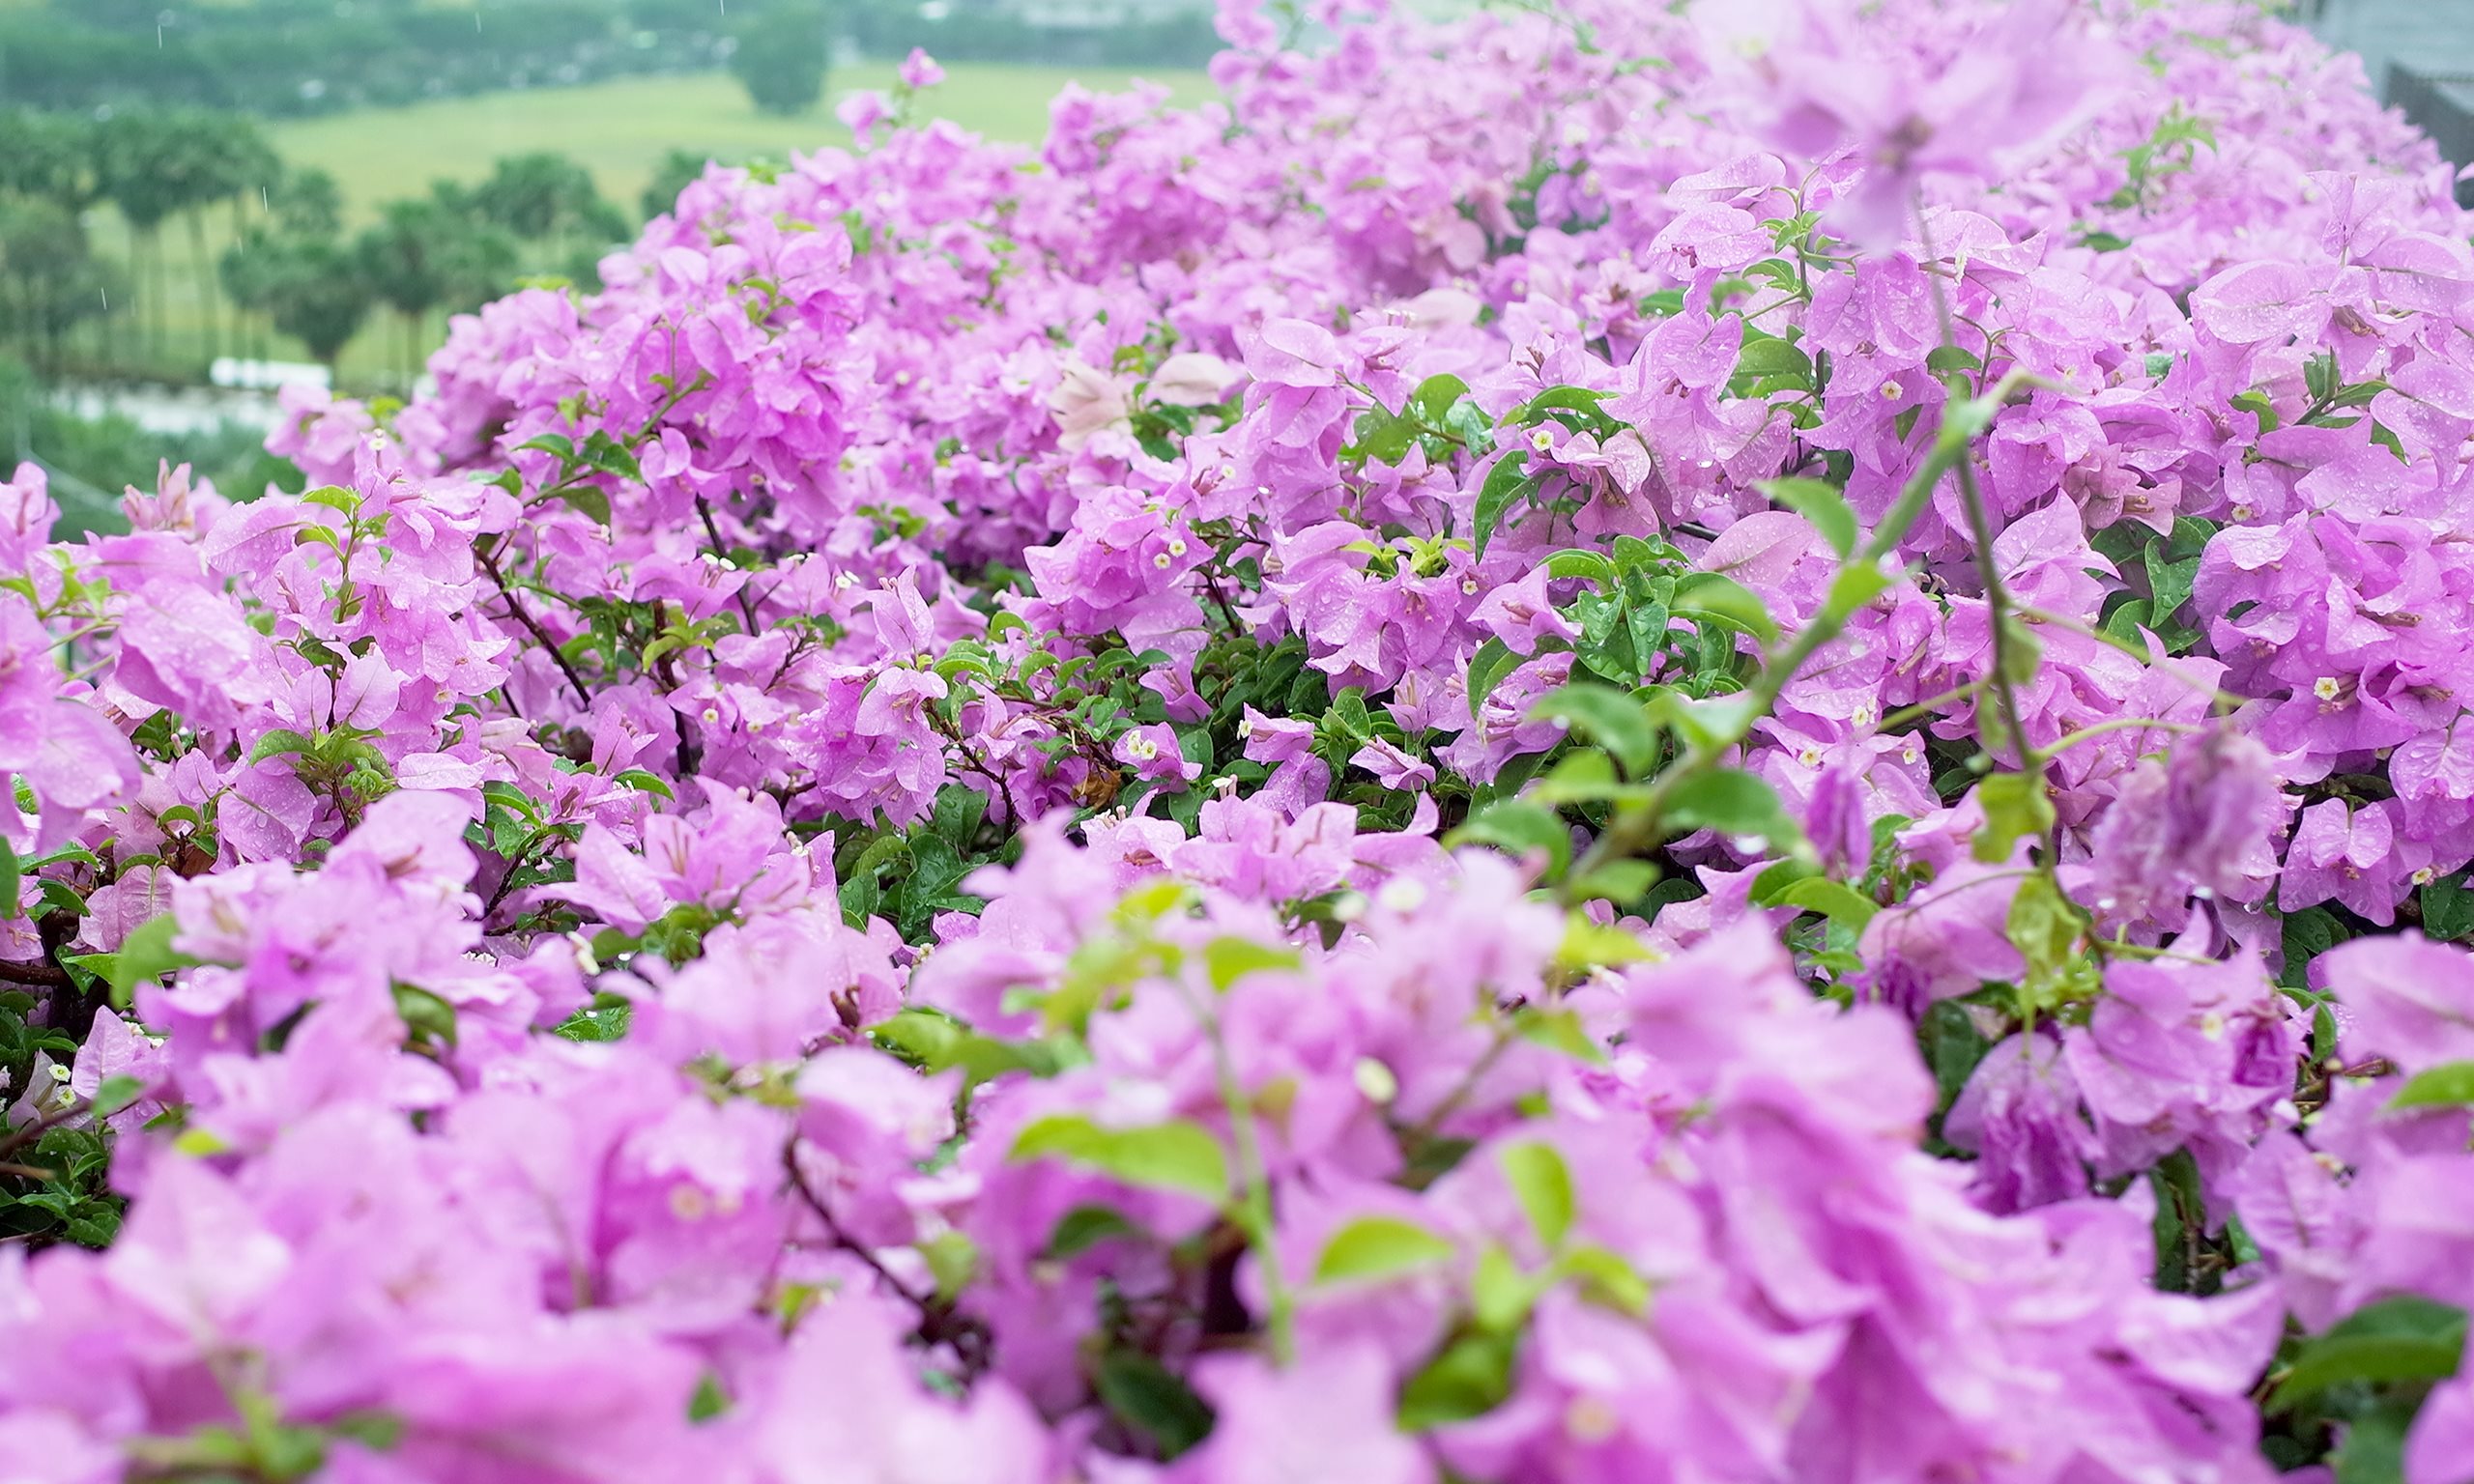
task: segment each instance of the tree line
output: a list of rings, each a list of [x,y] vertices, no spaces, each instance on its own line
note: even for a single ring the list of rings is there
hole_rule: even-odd
[[[25,106],[84,110],[105,105],[178,104],[279,116],[312,114],[519,87],[572,84],[630,73],[709,71],[729,63],[747,82],[761,106],[796,111],[814,93],[830,46],[877,57],[900,57],[918,44],[943,59],[1129,67],[1200,67],[1217,47],[1209,0],[1089,0],[1081,23],[1067,24],[1027,12],[1021,0],[478,0],[460,6],[411,0],[43,0],[0,11],[0,97]]]
[[[506,291],[525,272],[590,280],[593,261],[633,230],[628,214],[602,197],[586,168],[561,156],[536,153],[501,159],[488,179],[470,186],[439,182],[424,195],[386,203],[371,221],[350,230],[338,183],[324,171],[286,167],[251,118],[223,111],[164,107],[113,110],[104,116],[29,109],[0,110],[0,335],[44,371],[145,371],[193,377],[217,354],[265,354],[270,330],[288,335],[331,368],[346,344],[382,310],[400,322],[399,368],[417,363],[419,328],[435,312],[468,310]],[[176,223],[199,295],[197,337],[175,353],[167,331],[169,238]],[[125,256],[117,263],[93,242],[96,208],[108,206],[127,232]],[[209,232],[215,215],[229,217],[224,232]],[[81,348],[76,330],[101,326]]]
[[[50,0],[45,4],[0,14],[0,94],[28,104],[79,108],[150,100],[278,115],[309,114],[542,83],[584,81],[620,73],[710,68],[722,28],[714,3],[679,7],[665,0],[488,0],[486,5],[447,7],[412,0],[250,0],[209,4],[191,0]],[[737,0],[759,10],[763,0]]]

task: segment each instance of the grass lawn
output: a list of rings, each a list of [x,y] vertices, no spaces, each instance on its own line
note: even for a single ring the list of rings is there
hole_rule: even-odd
[[[825,100],[805,117],[782,118],[758,114],[735,80],[723,73],[630,78],[579,87],[496,94],[272,125],[269,137],[289,164],[329,170],[342,186],[352,226],[365,222],[388,200],[426,193],[432,180],[478,181],[503,157],[545,150],[570,156],[592,171],[606,195],[632,216],[654,169],[673,148],[785,160],[791,152],[850,144],[849,134],[832,115],[832,102],[848,92],[893,85],[892,64],[867,64],[835,71]],[[929,108],[994,140],[1035,145],[1046,134],[1048,102],[1069,80],[1102,91],[1122,89],[1137,74],[1101,70],[954,63],[944,83],[928,97]],[[188,375],[203,369],[211,284],[197,274],[186,223],[174,221],[164,231],[163,349],[157,360]],[[406,328],[390,311],[380,310],[343,355],[342,374],[348,389],[388,384],[406,364]],[[120,313],[80,339],[110,335],[116,360],[134,361],[138,328],[129,314]],[[1188,105],[1214,96],[1212,86],[1199,71],[1148,73]],[[99,251],[126,261],[129,239],[115,215],[104,210],[93,221]],[[248,351],[305,360],[302,348],[260,328],[252,329]],[[235,230],[231,213],[218,207],[209,220],[209,252],[219,256]],[[226,354],[238,352],[231,310],[219,309]],[[417,332],[424,357],[445,328],[436,319]]]
[[[807,116],[785,118],[758,114],[735,80],[723,73],[619,79],[582,87],[503,93],[279,124],[271,134],[288,163],[326,169],[341,184],[354,215],[364,216],[387,199],[424,192],[432,180],[478,181],[500,157],[541,151],[566,154],[592,170],[606,194],[631,211],[656,166],[673,149],[786,159],[791,152],[849,144],[849,134],[832,116],[831,103],[846,93],[893,85],[893,66],[873,64],[835,71],[824,102]],[[956,63],[928,100],[932,110],[994,140],[1035,144],[1047,133],[1049,100],[1070,80],[1103,91],[1123,88],[1135,74],[1028,66]],[[1209,81],[1197,72],[1170,72],[1155,79],[1174,88],[1177,102],[1193,103],[1212,95]]]

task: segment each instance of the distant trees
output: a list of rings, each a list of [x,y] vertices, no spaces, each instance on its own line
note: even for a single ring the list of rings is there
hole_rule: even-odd
[[[378,291],[360,255],[349,244],[331,237],[262,233],[227,253],[221,265],[224,290],[238,303],[265,312],[277,329],[301,341],[312,357],[333,371],[346,345],[358,334],[378,300]]]
[[[382,306],[394,312],[396,367],[409,375],[422,357],[421,340],[437,315],[472,309],[510,288],[528,271],[590,282],[599,256],[632,233],[629,216],[601,196],[589,171],[564,156],[532,154],[503,158],[488,178],[469,187],[439,182],[426,195],[389,203],[354,223],[338,181],[321,171],[288,171],[250,117],[189,107],[125,107],[93,114],[0,107],[0,342],[47,372],[63,371],[72,357],[72,332],[112,317],[115,330],[81,353],[89,368],[192,376],[228,349],[263,348],[269,328],[290,335],[330,365]],[[105,262],[90,240],[85,214],[108,204],[129,229],[126,255]],[[163,228],[185,221],[191,271],[180,273],[166,257]]]
[[[728,64],[761,112],[794,116],[811,110],[821,98],[825,77],[828,39],[825,18],[819,7],[792,2],[747,18],[734,29],[736,43]]]
[[[562,77],[571,80],[663,65],[677,53],[630,46],[628,21],[613,0],[488,0],[477,27],[475,7],[392,0],[13,0],[0,6],[0,97],[56,108],[178,104],[240,109],[262,114],[300,114],[365,104],[400,103],[442,93],[466,94]],[[718,34],[713,0],[705,0],[699,24]]]
[[[35,196],[0,196],[0,318],[39,363],[57,365],[64,341],[72,329],[109,311],[116,291],[126,303],[127,294],[116,273],[92,254],[85,231],[75,215],[56,202]]]
[[[593,282],[597,261],[612,246],[629,238],[635,224],[624,212],[601,196],[589,170],[561,155],[539,153],[499,159],[492,176],[471,192],[471,203],[481,218],[532,247],[527,255],[558,275],[588,284]]]
[[[198,282],[206,282],[211,270],[203,214],[209,205],[257,191],[278,178],[281,163],[254,122],[238,114],[180,108],[117,110],[96,124],[92,146],[99,192],[117,209],[132,234],[131,263],[149,279],[151,314],[145,327],[150,349],[160,352],[166,289],[160,239],[160,226],[175,214],[187,217]],[[202,303],[209,356],[214,354],[220,336],[211,293]]]
[[[131,230],[129,264],[151,286],[141,330],[150,349],[160,348],[164,285],[161,226],[177,214],[187,218],[192,255],[201,277],[209,271],[205,212],[216,203],[250,196],[279,174],[279,162],[253,121],[242,116],[195,110],[137,108],[97,116],[20,109],[0,111],[0,214],[6,217],[6,255],[0,266],[13,314],[11,325],[0,328],[29,343],[41,360],[55,361],[68,328],[107,312],[116,274],[93,258],[81,215],[99,202],[110,202]],[[210,352],[219,333],[210,297],[203,307]]]
[[[361,234],[356,245],[360,266],[377,297],[401,316],[405,366],[418,362],[417,328],[434,310],[459,311],[475,308],[507,289],[516,272],[517,251],[511,235],[483,216],[469,194],[440,182],[430,196],[388,203],[379,221]]]
[[[647,220],[672,212],[683,190],[704,174],[712,159],[706,153],[673,149],[656,167],[641,197],[640,204],[642,216]]]
[[[393,359],[408,375],[420,363],[422,329],[436,314],[468,311],[508,290],[526,265],[565,267],[578,252],[596,252],[625,238],[632,225],[599,194],[588,171],[563,156],[537,154],[502,159],[492,175],[475,187],[436,182],[427,195],[389,202],[357,235],[345,235],[341,196],[332,179],[316,170],[288,176],[268,193],[266,217],[222,256],[219,276],[223,291],[234,302],[268,314],[276,328],[303,342],[317,358],[331,364],[377,309],[392,309],[398,326]]]

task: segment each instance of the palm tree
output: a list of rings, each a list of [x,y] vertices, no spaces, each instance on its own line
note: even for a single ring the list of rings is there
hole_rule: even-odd
[[[205,116],[213,122],[195,137],[196,171],[182,208],[188,223],[192,253],[192,268],[206,318],[207,355],[211,360],[221,349],[221,329],[214,270],[205,229],[205,208],[213,202],[234,200],[274,184],[282,175],[282,163],[254,121],[243,115],[224,113]]]
[[[418,372],[417,340],[430,311],[444,307],[451,311],[475,307],[505,289],[515,271],[515,246],[505,231],[480,219],[467,193],[440,182],[430,196],[388,203],[378,222],[359,236],[355,251],[376,295],[403,317],[402,366],[408,381]]]
[[[224,259],[226,288],[238,299],[264,306],[278,329],[301,340],[315,358],[335,372],[342,350],[360,330],[378,297],[358,251],[331,238],[262,234]]]
[[[130,234],[130,266],[141,287],[140,336],[150,356],[158,349],[163,289],[159,252],[159,228],[181,201],[180,169],[171,162],[180,147],[164,114],[154,109],[114,112],[98,126],[95,136],[97,176],[101,195],[118,210]]]
[[[97,128],[98,175],[101,191],[119,210],[132,232],[132,263],[142,264],[149,286],[149,351],[159,355],[166,286],[159,238],[161,224],[176,213],[188,216],[198,285],[206,306],[210,356],[216,333],[211,270],[201,214],[204,207],[276,178],[281,166],[253,123],[234,115],[196,109],[139,109],[113,113]]]

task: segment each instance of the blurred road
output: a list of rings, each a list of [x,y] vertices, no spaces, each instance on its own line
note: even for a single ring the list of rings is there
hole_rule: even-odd
[[[2399,61],[2426,73],[2474,72],[2474,0],[2304,0],[2295,8],[2329,44],[2362,53],[2373,91],[2383,91],[2388,64]]]

